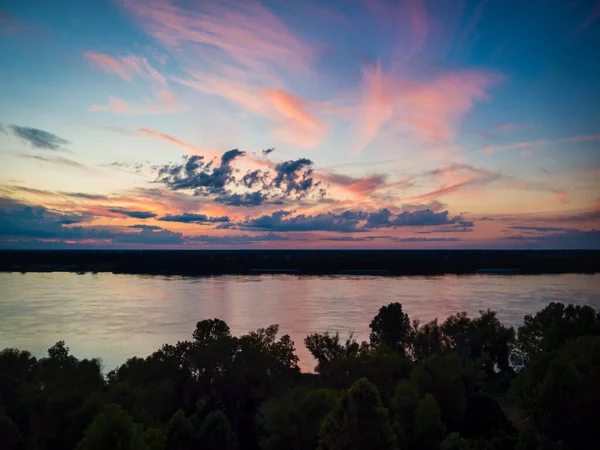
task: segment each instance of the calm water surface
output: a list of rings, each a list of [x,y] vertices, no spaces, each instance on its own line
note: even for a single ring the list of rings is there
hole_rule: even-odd
[[[399,277],[353,277],[349,276],[315,277],[277,275],[273,276],[222,276],[211,278],[193,278],[105,274],[37,273],[20,274],[0,273],[0,348],[11,347],[27,349],[39,357],[58,340],[64,340],[76,357],[102,357],[105,370],[110,370],[132,356],[146,356],[164,344],[190,338],[198,320],[217,317],[226,320],[235,335],[272,324],[280,324],[280,332],[290,334],[295,342],[303,369],[312,369],[314,363],[303,344],[304,337],[311,332],[338,331],[344,336],[352,332],[360,339],[368,339],[368,324],[380,307],[393,301],[400,301],[411,318],[427,321],[437,317],[441,319],[462,310],[474,316],[479,310],[489,308],[497,311],[501,321],[510,326],[519,326],[525,314],[536,312],[552,301],[587,304],[600,310],[600,275],[481,276]]]

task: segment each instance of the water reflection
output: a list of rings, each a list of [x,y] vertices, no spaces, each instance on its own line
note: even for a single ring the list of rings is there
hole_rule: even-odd
[[[64,340],[77,357],[101,356],[108,371],[134,355],[145,356],[167,342],[189,339],[197,321],[217,317],[227,321],[235,335],[278,322],[281,332],[290,334],[295,342],[303,369],[312,369],[313,363],[303,344],[304,337],[311,332],[338,331],[343,335],[354,333],[360,339],[368,339],[368,324],[381,305],[399,300],[412,319],[427,321],[436,317],[443,318],[461,310],[473,315],[482,309],[495,309],[504,323],[515,326],[520,323],[524,314],[538,311],[552,301],[588,304],[600,309],[600,275],[482,276],[399,277],[395,278],[336,276],[324,277],[276,276],[225,276],[210,278],[161,277],[103,274],[78,275],[66,273],[0,274],[0,347],[19,347],[41,355],[58,340]]]

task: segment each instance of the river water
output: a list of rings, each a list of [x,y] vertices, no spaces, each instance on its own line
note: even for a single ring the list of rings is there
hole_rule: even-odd
[[[586,275],[487,276],[483,275],[422,277],[294,276],[283,275],[199,277],[195,278],[101,274],[45,273],[0,273],[0,348],[12,347],[29,350],[36,356],[43,356],[48,348],[59,340],[64,340],[76,357],[101,357],[106,372],[133,356],[146,356],[164,344],[190,339],[197,320],[219,318],[226,321],[235,335],[272,324],[279,324],[281,333],[290,334],[295,343],[303,370],[312,370],[314,362],[303,344],[304,337],[311,332],[338,331],[343,336],[353,333],[360,339],[368,340],[369,323],[381,306],[396,301],[401,302],[411,319],[428,321],[436,317],[442,319],[461,310],[475,316],[481,309],[494,309],[503,323],[517,327],[525,314],[534,313],[553,301],[590,305],[600,310],[600,274]]]

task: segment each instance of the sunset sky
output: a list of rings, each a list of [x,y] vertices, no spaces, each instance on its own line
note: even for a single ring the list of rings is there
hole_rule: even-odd
[[[21,0],[0,5],[0,248],[600,248],[600,0],[348,0],[326,1],[242,0]]]

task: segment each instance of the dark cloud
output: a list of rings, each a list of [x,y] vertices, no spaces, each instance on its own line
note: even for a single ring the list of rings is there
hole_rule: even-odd
[[[572,229],[567,231],[544,234],[526,235],[513,235],[500,238],[500,240],[509,241],[532,248],[565,249],[593,249],[600,250],[600,230],[593,229],[589,230],[584,230]]]
[[[79,198],[89,200],[105,200],[109,198],[109,197],[105,195],[93,194],[74,192],[66,192],[62,191],[58,193],[64,196],[75,198]]]
[[[162,230],[162,228],[158,226],[154,225],[136,224],[134,225],[128,226],[127,228],[137,229],[152,230]]]
[[[523,226],[509,226],[508,228],[510,229],[524,231],[528,231],[545,233],[548,232],[561,232],[580,231],[575,229],[570,228],[550,227]]]
[[[429,209],[416,211],[405,211],[392,218],[391,212],[387,209],[383,209],[379,211],[369,214],[366,227],[370,228],[393,227],[420,226],[431,226],[453,224],[461,222],[461,216],[449,217],[449,211],[435,212]],[[472,222],[464,222],[463,226],[472,226]]]
[[[266,156],[275,151],[275,148],[270,148],[262,150],[263,157],[264,156]]]
[[[23,154],[17,155],[22,158],[35,160],[54,164],[58,164],[73,167],[75,168],[88,170],[89,168],[86,166],[73,160],[59,156],[46,156]]]
[[[157,214],[147,211],[142,211],[130,210],[119,208],[115,209],[109,209],[109,213],[110,212],[133,218],[141,219],[145,219],[152,218],[157,216]]]
[[[270,215],[264,215],[257,218],[247,220],[237,225],[241,228],[257,230],[287,231],[322,231],[345,232],[354,232],[365,231],[357,226],[367,218],[367,214],[359,211],[345,211],[340,214],[329,213],[314,215],[306,215],[302,214],[292,217],[292,212],[281,210],[275,212]]]
[[[206,235],[187,237],[185,241],[192,242],[199,242],[209,244],[232,245],[237,245],[250,244],[258,242],[279,241],[284,241],[289,239],[288,237],[279,235],[274,233],[269,233],[262,235],[248,235],[226,236],[212,236]]]
[[[235,149],[224,153],[219,160],[206,161],[203,156],[197,155],[184,157],[184,162],[180,164],[172,164],[159,167],[156,181],[164,184],[172,190],[192,190],[195,196],[207,197],[218,203],[234,206],[256,206],[264,203],[281,204],[289,200],[321,200],[326,192],[319,188],[320,182],[314,180],[313,173],[312,161],[304,158],[284,162],[276,165],[275,169],[259,170],[250,170],[241,173],[233,167],[232,163],[237,159],[245,156],[244,152]]]
[[[169,244],[180,244],[183,240],[183,235],[159,228],[136,225],[129,227],[139,229],[141,232],[125,232],[106,227],[94,227],[70,226],[84,221],[88,218],[49,210],[43,207],[34,207],[25,205],[10,199],[3,199],[0,203],[0,235],[5,246],[13,240],[21,240],[9,245],[18,248],[38,248],[47,244],[40,240],[54,240],[58,241],[54,247],[60,247],[61,241],[102,241],[107,245],[111,243],[115,245],[128,244],[146,244],[150,245]]]
[[[104,164],[99,165],[102,167],[106,167],[114,169],[117,169],[121,171],[133,172],[137,174],[141,173],[146,167],[150,167],[150,161],[130,163],[127,162],[117,161],[112,163]]]
[[[276,211],[269,215],[265,215],[255,218],[248,219],[235,225],[240,228],[259,230],[288,231],[329,231],[342,233],[361,232],[387,227],[446,226],[447,231],[470,231],[473,226],[473,222],[462,220],[461,216],[450,217],[448,211],[443,211],[438,213],[428,210],[409,212],[404,212],[394,215],[389,209],[385,208],[371,213],[349,210],[339,213],[325,213],[314,215],[308,215],[302,214],[294,216],[292,212],[283,210]]]
[[[0,235],[6,237],[13,237],[17,238],[28,237],[42,239],[46,238],[69,239],[107,239],[113,235],[110,231],[77,226],[73,227],[68,225],[84,222],[88,217],[56,212],[42,207],[34,207],[22,204],[15,201],[3,201],[0,205]]]
[[[412,243],[417,242],[457,242],[462,241],[462,239],[453,237],[452,238],[434,237],[430,238],[422,237],[409,237],[405,238],[395,237],[390,239],[394,242]]]
[[[63,146],[69,144],[69,141],[46,131],[33,128],[17,126],[12,124],[11,129],[14,135],[30,143],[34,147],[40,149],[57,151],[58,150],[63,150]]]
[[[142,228],[139,233],[120,233],[113,236],[111,240],[113,244],[142,244],[165,245],[170,245],[181,244],[183,241],[183,237],[182,233],[174,232],[165,229],[155,230],[156,229]]]
[[[188,223],[222,223],[230,221],[229,217],[225,216],[219,217],[210,217],[205,214],[183,213],[184,214],[174,215],[168,214],[165,216],[156,220],[171,222]]]

